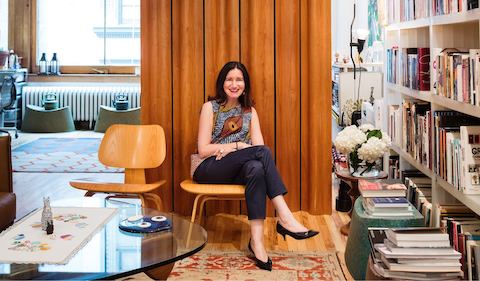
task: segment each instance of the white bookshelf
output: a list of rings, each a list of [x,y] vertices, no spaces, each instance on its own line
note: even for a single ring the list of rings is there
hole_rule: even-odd
[[[480,215],[480,195],[473,195],[465,194],[462,192],[458,190],[452,185],[440,177],[436,175],[436,181],[437,185],[447,192],[456,199],[461,202],[476,213]]]
[[[385,28],[385,48],[398,47],[399,50],[405,48],[431,48],[442,48],[476,49],[480,47],[480,8],[465,12],[419,19],[413,21],[391,24]],[[467,195],[460,191],[440,177],[433,171],[419,162],[399,146],[393,144],[392,149],[400,158],[400,169],[414,167],[432,179],[432,205],[435,206],[439,203],[448,203],[455,199],[462,203],[480,215],[480,195]],[[415,99],[431,103],[431,112],[439,110],[451,110],[460,112],[480,118],[480,107],[460,102],[433,93],[433,86],[431,82],[431,91],[416,91],[400,85],[387,82],[385,74],[384,83],[386,105],[396,104],[403,99]],[[434,207],[433,218],[439,212]],[[433,74],[431,62],[430,67],[430,73]],[[437,226],[440,222],[434,222]],[[437,160],[433,159],[434,165]]]
[[[427,167],[420,163],[409,154],[402,149],[396,145],[392,145],[392,150],[394,150],[401,158],[405,160],[411,165],[418,170],[433,180],[434,178],[435,180],[435,174]]]

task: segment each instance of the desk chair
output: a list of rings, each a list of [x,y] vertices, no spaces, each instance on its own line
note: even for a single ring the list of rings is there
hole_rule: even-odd
[[[19,137],[16,126],[16,123],[14,127],[4,127],[4,116],[5,110],[11,109],[15,109],[14,104],[16,101],[16,97],[17,91],[16,93],[15,79],[11,76],[6,76],[4,77],[0,77],[1,84],[0,85],[0,130],[15,130],[15,138]],[[15,111],[15,116],[17,114]]]
[[[145,173],[146,169],[159,167],[164,161],[166,154],[166,147],[164,129],[158,125],[131,125],[117,124],[109,127],[100,145],[98,154],[99,160],[103,165],[114,167],[125,168],[125,178],[124,183],[114,183],[94,182],[86,180],[71,181],[70,186],[87,191],[85,196],[92,196],[96,193],[112,193],[115,194],[107,197],[127,197],[138,196],[141,200],[143,206],[145,206],[146,200],[152,201],[158,210],[163,210],[163,204],[161,198],[156,194],[152,192],[166,183],[166,179],[153,183],[146,183]]]
[[[213,200],[245,200],[244,194],[245,192],[245,185],[225,184],[199,184],[192,180],[185,180],[180,183],[181,188],[185,191],[189,193],[197,194],[197,195],[194,201],[191,218],[191,222],[194,223],[195,221],[197,206],[200,200],[199,220],[199,224],[201,224],[203,209],[206,201]]]

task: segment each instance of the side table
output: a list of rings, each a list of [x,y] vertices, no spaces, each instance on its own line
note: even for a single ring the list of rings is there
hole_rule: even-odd
[[[354,203],[360,194],[358,187],[358,181],[361,179],[369,180],[384,179],[388,177],[387,173],[383,171],[380,172],[378,176],[374,177],[356,177],[352,176],[349,170],[345,169],[335,170],[335,173],[338,178],[346,182],[350,186],[350,190],[348,191],[348,195],[349,195],[352,203],[352,207],[348,213],[349,217],[352,218],[352,211],[354,207]],[[343,235],[349,235],[350,229],[350,222],[342,226],[340,230]]]
[[[345,253],[345,262],[350,273],[355,280],[366,280],[366,275],[367,263],[371,252],[371,248],[368,236],[368,227],[417,227],[424,226],[424,218],[415,208],[413,211],[413,216],[385,217],[373,217],[365,213],[362,203],[363,199],[362,197],[358,197],[353,208],[353,214],[351,222],[351,230],[347,242]]]

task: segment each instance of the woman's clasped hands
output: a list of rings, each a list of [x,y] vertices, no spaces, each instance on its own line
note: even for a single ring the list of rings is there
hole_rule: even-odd
[[[252,145],[242,142],[241,142],[232,143],[235,145],[233,147],[224,149],[225,148],[219,149],[212,155],[215,156],[216,156],[216,160],[220,160],[221,159],[230,153],[244,148],[251,147]]]

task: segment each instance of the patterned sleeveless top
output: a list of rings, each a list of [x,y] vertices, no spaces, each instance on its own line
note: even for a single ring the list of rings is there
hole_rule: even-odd
[[[241,105],[226,110],[224,105],[219,104],[216,100],[211,101],[214,115],[213,122],[212,140],[211,143],[218,144],[216,143],[223,144],[235,142],[243,142],[251,144],[250,130],[251,118],[252,114],[251,109],[242,109]]]

